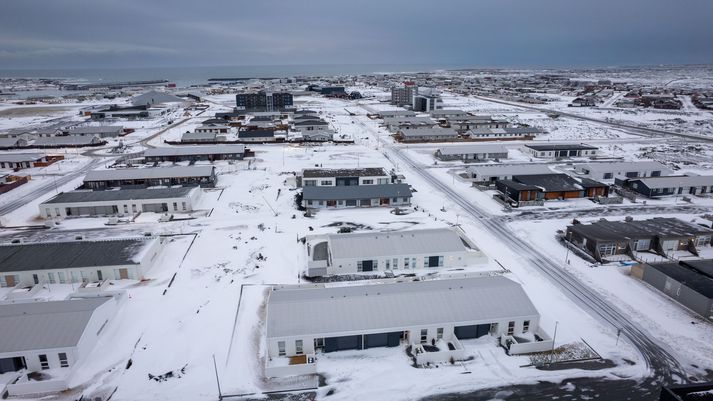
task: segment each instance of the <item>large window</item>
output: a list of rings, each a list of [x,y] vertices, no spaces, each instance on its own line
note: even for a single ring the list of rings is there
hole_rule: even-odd
[[[421,329],[420,336],[420,343],[422,343],[423,344],[427,342],[428,330],[426,329]]]
[[[280,356],[284,356],[286,355],[285,342],[286,341],[278,341],[278,355]]]
[[[300,339],[295,341],[295,352],[298,356],[299,355],[303,354],[303,340]]]
[[[364,179],[362,182],[363,185],[372,185],[374,182],[374,180],[372,179]]]
[[[304,180],[303,182],[303,186],[316,186],[316,180]]]
[[[515,323],[514,321],[510,321],[508,324],[508,328],[507,333],[509,335],[513,335],[515,330]]]
[[[615,254],[616,250],[616,244],[610,243],[608,244],[603,244],[599,246],[599,252],[601,256],[610,256]]]
[[[437,339],[439,340],[443,338],[444,329],[442,328],[437,328]]]
[[[529,320],[525,320],[523,323],[523,333],[527,333],[529,330],[530,325],[530,321]]]

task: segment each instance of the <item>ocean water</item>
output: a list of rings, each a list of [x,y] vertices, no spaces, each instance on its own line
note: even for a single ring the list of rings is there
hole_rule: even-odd
[[[324,76],[400,72],[424,72],[468,67],[459,65],[417,64],[365,64],[361,65],[279,65],[257,66],[211,67],[177,67],[155,68],[131,68],[63,69],[0,69],[0,77],[45,78],[61,78],[78,82],[115,82],[157,80],[167,80],[181,86],[186,86],[206,83],[209,78],[275,78],[301,76]]]

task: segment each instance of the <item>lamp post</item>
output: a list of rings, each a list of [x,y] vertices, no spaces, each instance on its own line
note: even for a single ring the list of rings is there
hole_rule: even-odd
[[[556,337],[558,325],[558,321],[557,320],[555,325],[552,342],[551,357],[551,364],[554,359],[554,353]]]
[[[565,264],[569,264],[568,256],[570,251],[570,246],[572,231],[570,231],[566,237],[565,239],[567,248],[566,253]]]

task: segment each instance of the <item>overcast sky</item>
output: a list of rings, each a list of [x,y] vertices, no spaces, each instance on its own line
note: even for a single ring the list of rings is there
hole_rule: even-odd
[[[408,0],[303,0],[297,1],[255,0],[251,1],[231,0],[0,0],[0,68],[137,67],[317,64],[417,64],[468,65],[486,67],[519,66],[596,66],[703,63],[713,63],[713,0],[446,0],[430,1]]]

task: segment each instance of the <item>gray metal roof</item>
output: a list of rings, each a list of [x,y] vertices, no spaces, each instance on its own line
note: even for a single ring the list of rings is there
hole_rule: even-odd
[[[668,173],[672,170],[657,161],[646,160],[642,161],[620,161],[618,162],[614,161],[591,163],[593,162],[574,165],[579,170],[585,169],[590,171],[590,173],[618,172],[641,171],[649,171],[656,170]]]
[[[520,285],[502,276],[404,282],[324,288],[320,287],[302,289],[276,288],[270,292],[267,308],[267,337],[285,337],[305,335],[330,336],[353,332],[371,333],[398,331],[406,328],[445,324],[490,323],[497,320],[519,317],[538,316],[538,312]]]
[[[308,200],[340,200],[363,199],[406,197],[411,197],[412,195],[409,184],[383,184],[381,185],[336,186],[308,186],[303,188],[303,199]]]
[[[43,203],[44,204],[86,203],[109,201],[132,200],[164,199],[179,198],[186,197],[192,190],[199,190],[195,187],[177,187],[175,188],[137,189],[105,190],[107,191],[73,191],[61,193]]]
[[[505,146],[497,144],[478,144],[474,145],[466,145],[450,146],[439,148],[438,151],[443,155],[477,154],[490,153],[507,153],[507,149]]]
[[[137,168],[94,170],[88,172],[84,178],[84,182],[97,181],[126,180],[141,179],[173,178],[186,177],[204,177],[211,176],[214,170],[214,166],[204,165],[199,166],[185,166],[163,167]]]
[[[156,239],[150,238],[133,238],[129,239],[102,240],[94,241],[85,240],[54,242],[12,244],[0,245],[0,272],[15,272],[33,270],[44,270],[91,267],[130,265],[138,264],[139,260],[134,260]]]
[[[41,160],[44,156],[44,154],[36,153],[2,153],[0,156],[0,162],[21,162],[36,161]],[[18,137],[13,139],[18,140]]]
[[[535,135],[544,133],[544,131],[540,129],[532,127],[510,127],[508,128],[478,128],[468,131],[469,134],[477,136],[480,135],[504,134],[513,135]]]
[[[407,255],[431,253],[438,254],[449,252],[462,252],[468,249],[458,233],[451,229],[445,228],[435,229],[412,230],[395,232],[375,232],[340,234],[333,234],[328,236],[331,254],[333,258],[345,258],[374,257],[394,255]]]
[[[114,134],[118,135],[124,130],[123,126],[84,126],[72,128],[65,131],[70,135],[78,135],[95,134],[99,135],[104,134]]]
[[[713,186],[713,175],[684,175],[680,176],[666,176],[660,177],[638,178],[632,178],[631,181],[640,181],[649,188],[674,188],[686,186]]]
[[[108,301],[109,297],[98,298],[12,304],[0,305],[0,353],[8,353],[24,351],[72,347],[77,345],[95,310]]]
[[[470,115],[466,112],[462,110],[454,109],[438,109],[430,111],[431,116],[437,117],[438,116],[466,116]]]
[[[630,221],[609,221],[604,219],[588,224],[577,224],[567,227],[574,232],[589,238],[604,241],[619,241],[629,239],[662,237],[663,238],[688,238],[703,235],[713,235],[713,231],[709,228],[687,222],[674,218],[653,218],[653,219]]]
[[[181,140],[184,141],[189,141],[205,139],[215,140],[217,136],[217,134],[213,132],[187,132],[182,135]]]
[[[38,146],[61,146],[65,145],[67,146],[88,145],[97,142],[101,142],[96,136],[90,135],[81,136],[77,135],[70,135],[67,136],[39,137],[34,140],[33,145]]]
[[[304,169],[301,175],[305,178],[330,177],[354,177],[377,176],[389,176],[383,168],[359,168],[357,169]]]
[[[320,119],[312,119],[308,120],[305,120],[297,121],[292,124],[295,126],[322,126],[327,125],[329,124],[325,121]]]
[[[410,138],[417,138],[422,137],[426,138],[431,137],[441,137],[445,136],[450,137],[457,137],[458,133],[454,129],[440,128],[416,128],[414,129],[409,129],[403,130],[399,132],[402,136]]]
[[[390,118],[388,117],[383,119],[385,125],[434,125],[438,124],[429,117],[419,117],[413,116],[415,117],[396,117]]]
[[[242,154],[245,150],[245,146],[241,144],[219,144],[217,145],[203,145],[191,146],[169,147],[163,147],[151,148],[144,151],[144,156],[160,157],[167,156],[180,156],[203,155],[230,154]]]
[[[14,137],[16,138],[10,137],[0,137],[0,147],[11,147],[16,146],[19,141],[23,141],[25,139]]]
[[[594,150],[598,149],[597,147],[583,144],[528,144],[524,146],[537,151],[548,151],[571,150]]]
[[[653,268],[684,285],[701,294],[709,298],[713,299],[713,260],[708,259],[706,260],[697,260],[649,264],[646,268]]]
[[[547,164],[542,164],[523,163],[519,164],[509,164],[505,165],[497,164],[469,166],[466,170],[477,177],[484,176],[506,176],[515,175],[538,174],[547,174],[552,173],[552,171]]]

